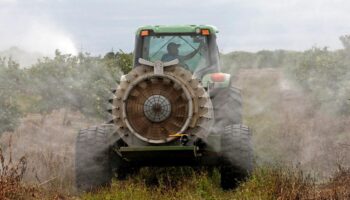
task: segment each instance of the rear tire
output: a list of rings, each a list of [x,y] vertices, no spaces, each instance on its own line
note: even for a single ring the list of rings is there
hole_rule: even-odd
[[[222,135],[222,156],[223,154],[222,163],[220,168],[221,180],[221,187],[225,190],[236,188],[238,184],[251,174],[253,167],[253,150],[251,140],[251,135],[250,131],[248,127],[240,124],[226,126]]]
[[[110,147],[108,139],[108,129],[103,126],[99,127],[92,127],[88,129],[84,129],[79,132],[76,143],[76,154],[75,161],[76,159],[75,167],[76,183],[78,191],[89,191],[101,186],[108,186],[111,182],[112,176],[112,172],[110,163],[110,159],[109,155]]]
[[[217,88],[213,89],[210,93],[210,95],[212,98],[212,102],[214,107],[215,125],[217,128],[221,128],[228,125],[233,124],[241,124],[242,122],[242,99],[241,95],[240,90],[234,87],[230,86],[231,87],[223,88]]]

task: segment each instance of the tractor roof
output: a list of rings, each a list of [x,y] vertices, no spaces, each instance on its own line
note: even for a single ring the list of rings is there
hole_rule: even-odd
[[[151,30],[156,33],[196,33],[196,30],[199,29],[208,29],[212,35],[218,33],[218,29],[216,27],[209,25],[157,25],[151,26],[153,25],[146,25],[148,26],[143,26],[138,28],[136,34],[139,35],[142,30]]]

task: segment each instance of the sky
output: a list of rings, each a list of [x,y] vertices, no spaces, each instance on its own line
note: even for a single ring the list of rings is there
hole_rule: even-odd
[[[305,50],[315,46],[322,47],[326,46],[332,49],[337,49],[342,47],[338,37],[350,33],[350,1],[346,0],[177,0],[173,1],[159,0],[145,1],[135,0],[5,0],[0,0],[0,50],[15,46],[27,51],[38,52],[47,55],[53,54],[56,48],[63,52],[75,54],[80,51],[89,52],[95,55],[102,55],[109,51],[121,49],[126,52],[133,51],[135,31],[141,25],[174,24],[210,24],[216,26],[220,31],[218,38],[219,49],[225,53],[233,51],[252,51],[281,49],[294,50]]]

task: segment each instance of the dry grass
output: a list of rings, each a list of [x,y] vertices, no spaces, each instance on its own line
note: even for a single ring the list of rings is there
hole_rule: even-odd
[[[19,158],[19,160],[14,161],[12,150],[12,142],[11,136],[7,147],[7,151],[6,156],[0,147],[0,199],[5,200],[14,200],[47,199],[55,199],[57,200],[62,199],[66,199],[62,195],[54,193],[54,194],[46,192],[36,185],[27,185],[22,182],[25,173],[27,169],[27,159],[23,156]]]
[[[350,169],[346,170],[347,169],[340,169],[331,179],[328,183],[325,183],[318,186],[318,190],[316,195],[315,196],[319,199],[325,199],[323,200],[330,199],[350,199]]]
[[[243,183],[235,191],[223,192],[219,186],[219,174],[216,170],[211,178],[205,171],[194,171],[188,168],[142,169],[140,174],[126,181],[114,182],[111,188],[102,188],[98,192],[85,194],[81,196],[70,196],[74,191],[74,140],[78,129],[89,126],[93,123],[77,113],[69,113],[68,119],[64,117],[64,110],[56,111],[44,118],[39,115],[29,115],[23,119],[21,125],[15,132],[2,135],[0,142],[2,148],[1,155],[1,166],[0,199],[138,199],[268,199],[292,200],[303,199],[321,200],[326,199],[350,199],[350,171],[339,166],[350,167],[350,133],[350,118],[342,116],[334,116],[318,112],[306,94],[284,81],[283,74],[280,70],[263,69],[257,70],[241,71],[237,82],[243,90],[245,106],[245,120],[254,130],[254,141],[258,164],[262,167],[257,168],[249,180]],[[277,164],[290,167],[275,167]],[[12,136],[12,146],[8,143]],[[299,166],[291,169],[290,166]]]
[[[10,158],[6,159],[3,152],[1,148],[0,149],[0,199],[18,199],[22,197],[27,191],[28,188],[22,186],[21,183],[26,167],[27,162],[25,158],[26,157],[21,157],[17,163],[13,162],[11,150],[9,153],[9,157]],[[9,148],[11,148],[11,139],[9,142]]]
[[[39,187],[26,185],[22,181],[25,173],[27,169],[27,159],[23,156],[19,158],[20,159],[15,161],[12,155],[12,139],[11,136],[7,146],[7,151],[6,156],[0,147],[0,199],[21,199],[25,200],[30,199],[45,199],[49,196],[44,195],[44,193],[40,191]],[[53,200],[54,198],[49,197]]]
[[[23,182],[27,184],[39,186],[55,193],[70,193],[74,192],[74,154],[75,138],[78,131],[81,127],[87,127],[91,122],[78,113],[72,112],[68,114],[68,119],[65,117],[64,109],[59,111],[55,111],[44,118],[40,115],[29,115],[23,119],[20,126],[15,132],[3,134],[0,140],[0,144],[4,149],[7,155],[9,150],[8,146],[6,142],[11,136],[12,140],[13,159],[18,160],[23,154],[26,158],[27,164],[27,168],[26,172],[23,176]]]
[[[268,200],[272,199],[285,200],[323,200],[327,199],[340,200],[345,200],[350,198],[350,170],[342,169],[331,179],[327,183],[317,184],[315,180],[302,172],[299,168],[277,167],[267,166],[257,168],[249,179],[242,183],[239,188],[233,191],[222,191],[219,186],[220,175],[216,169],[210,177],[206,170],[194,170],[190,168],[179,167],[163,168],[142,168],[139,174],[125,181],[114,181],[111,187],[107,188],[103,188],[93,193],[82,194],[81,196],[74,196],[45,189],[37,185],[28,186],[21,182],[24,173],[26,169],[26,160],[24,157],[14,164],[10,155],[6,160],[2,153],[0,154],[1,166],[0,193],[0,199],[86,199],[90,200],[111,199],[149,200],[168,199],[181,199],[185,200],[202,199],[216,199],[220,200],[231,199],[251,199]]]
[[[100,189],[98,192],[84,194],[81,198],[89,200],[112,199],[136,199],[141,200],[178,199],[189,200],[200,199],[213,200],[211,199],[224,200],[228,199],[247,200],[323,200],[329,199],[336,200],[346,200],[350,198],[350,189],[347,184],[350,179],[349,171],[344,170],[327,183],[321,184],[317,184],[315,179],[305,174],[299,168],[278,167],[267,166],[257,168],[249,179],[242,183],[239,188],[233,191],[224,191],[219,188],[219,174],[216,169],[212,176],[208,176],[207,171],[194,171],[187,168],[147,169],[137,176],[125,181],[113,182],[111,188]]]

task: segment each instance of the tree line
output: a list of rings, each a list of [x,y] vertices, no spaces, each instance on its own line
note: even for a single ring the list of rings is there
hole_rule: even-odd
[[[132,53],[119,52],[110,52],[103,56],[92,56],[88,53],[80,53],[75,56],[61,53],[57,49],[53,58],[45,57],[37,61],[37,63],[28,68],[23,68],[11,58],[0,58],[0,132],[15,130],[20,118],[29,113],[40,113],[44,116],[54,110],[62,108],[82,112],[85,116],[103,119],[107,117],[107,100],[111,94],[111,89],[116,87],[119,77],[131,70],[132,62]],[[316,102],[315,106],[329,105],[335,114],[350,115],[349,107],[350,89],[350,36],[343,36],[339,38],[343,45],[342,49],[332,51],[325,47],[321,48],[315,47],[302,52],[281,50],[269,51],[265,50],[254,53],[248,52],[234,52],[222,55],[222,71],[234,74],[241,68],[281,68],[287,71],[291,79],[297,83],[306,91],[310,93]]]
[[[56,109],[64,108],[74,111],[79,111],[89,117],[100,118],[102,119],[108,117],[105,111],[107,107],[107,100],[111,94],[111,89],[116,87],[119,78],[121,74],[126,73],[131,69],[132,54],[121,52],[109,52],[103,57],[96,57],[92,56],[87,53],[81,53],[76,56],[61,53],[57,49],[53,58],[46,57],[41,59],[29,68],[22,68],[14,61],[10,58],[0,58],[0,133],[6,131],[11,131],[18,125],[20,117],[30,113],[39,113],[44,116],[52,111]]]

